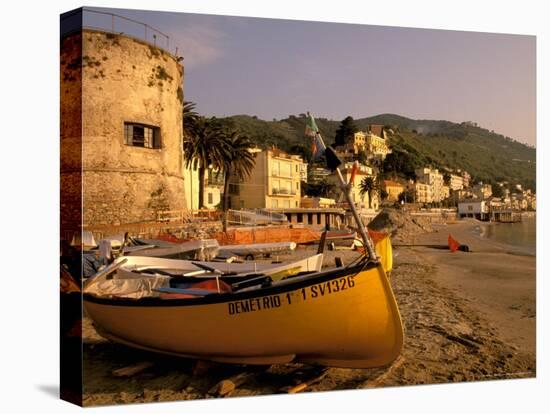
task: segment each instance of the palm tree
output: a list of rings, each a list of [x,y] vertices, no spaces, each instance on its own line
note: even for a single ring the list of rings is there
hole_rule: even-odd
[[[205,176],[206,170],[210,167],[217,169],[223,169],[225,159],[228,155],[228,147],[225,142],[222,130],[216,125],[215,121],[206,118],[202,116],[197,116],[186,125],[183,146],[185,166],[188,168],[198,169],[199,177],[199,209],[204,208],[204,196]]]
[[[365,177],[361,182],[359,187],[360,191],[360,193],[363,197],[366,193],[367,194],[369,198],[369,209],[371,208],[372,200],[372,194],[376,191],[378,190],[379,186],[377,182],[374,178],[369,176],[370,177]]]
[[[183,132],[183,140],[184,142],[189,132],[188,131],[191,127],[192,124],[196,122],[199,116],[197,112],[195,111],[196,105],[194,102],[188,101],[184,101],[183,106],[182,116]]]
[[[225,132],[225,143],[227,147],[226,157],[223,164],[224,180],[224,184],[222,208],[224,214],[223,225],[223,230],[227,231],[227,211],[229,207],[229,186],[230,180],[234,177],[240,181],[245,179],[250,175],[255,164],[255,156],[248,150],[253,146],[248,137],[233,129]]]

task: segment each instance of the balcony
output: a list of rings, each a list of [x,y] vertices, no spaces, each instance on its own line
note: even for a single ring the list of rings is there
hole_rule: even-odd
[[[275,195],[280,196],[280,195],[287,196],[294,196],[298,193],[295,191],[290,189],[284,188],[272,188],[272,190],[271,195]]]

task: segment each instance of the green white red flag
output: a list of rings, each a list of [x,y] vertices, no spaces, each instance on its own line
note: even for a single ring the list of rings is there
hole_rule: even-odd
[[[312,159],[314,160],[323,156],[326,148],[319,131],[319,129],[316,124],[314,117],[307,112],[306,124],[305,135],[312,138]]]

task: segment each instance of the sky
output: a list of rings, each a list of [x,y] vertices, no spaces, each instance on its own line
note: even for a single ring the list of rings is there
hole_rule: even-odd
[[[266,120],[279,119],[309,111],[317,117],[340,120],[348,115],[359,118],[386,113],[393,113],[415,119],[431,119],[458,122],[473,121],[486,128],[532,146],[536,146],[536,38],[532,36],[316,22],[115,9],[93,9],[111,12],[146,23],[171,37],[168,44],[160,33],[153,41],[152,30],[148,30],[148,40],[175,52],[184,57],[184,100],[196,102],[198,112],[207,116],[254,115]],[[142,26],[115,18],[115,30],[143,38],[146,34]],[[85,13],[84,25],[111,29],[112,17],[93,13]]]

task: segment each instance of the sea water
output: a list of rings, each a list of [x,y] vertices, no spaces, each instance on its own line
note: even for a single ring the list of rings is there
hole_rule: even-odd
[[[482,236],[492,239],[498,242],[508,244],[528,253],[532,254],[536,254],[536,217],[524,217],[521,222],[515,223],[497,223],[485,227]]]

